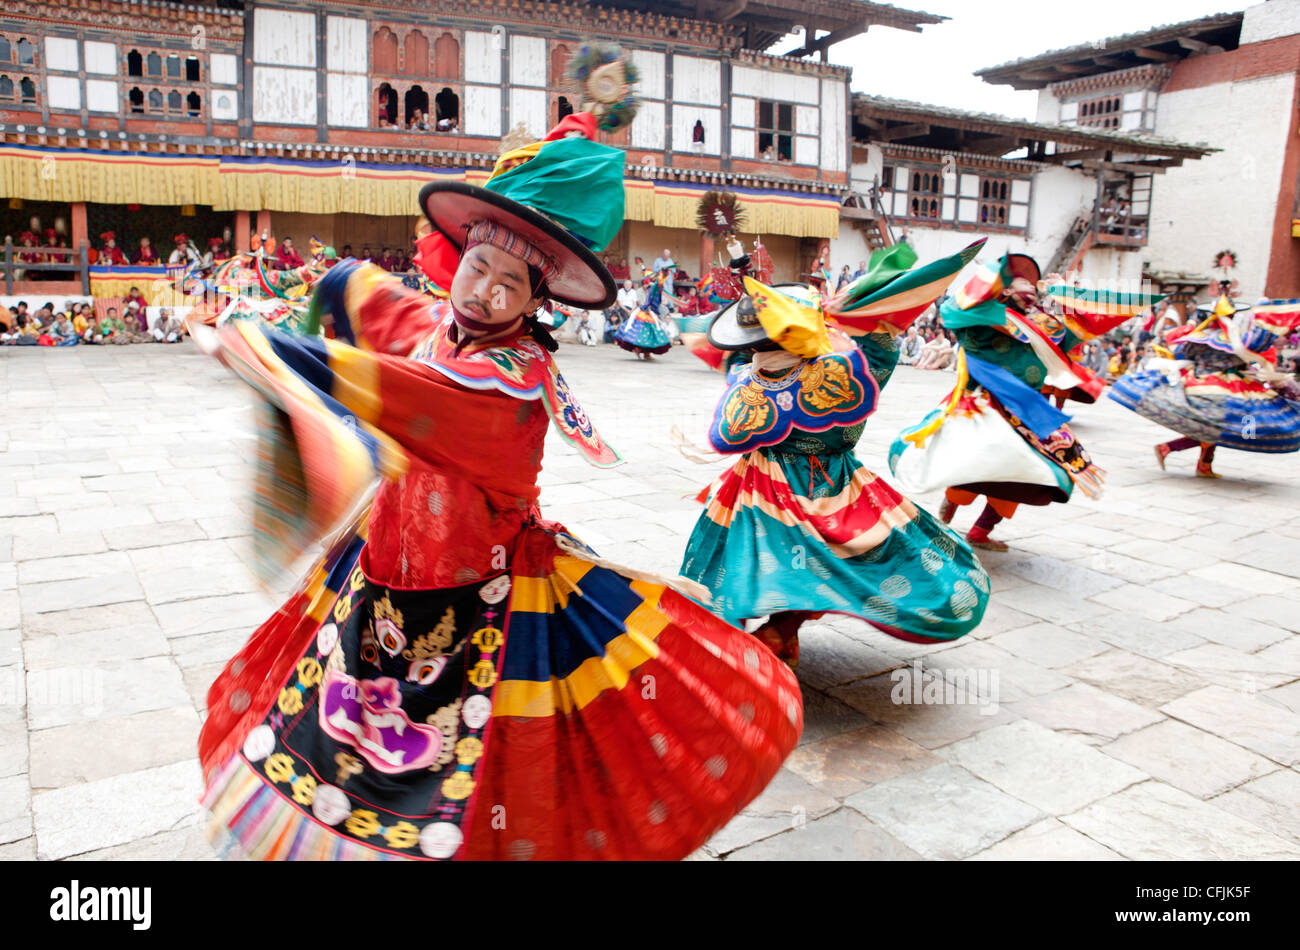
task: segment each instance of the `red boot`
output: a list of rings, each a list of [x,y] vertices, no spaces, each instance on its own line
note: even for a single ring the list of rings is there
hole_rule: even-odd
[[[988,529],[976,525],[971,528],[966,536],[967,541],[973,546],[990,551],[1005,552],[1009,550],[1008,546],[1003,542],[992,539]]]
[[[957,510],[957,505],[945,497],[938,510],[938,514],[941,521],[946,524],[950,524]]]

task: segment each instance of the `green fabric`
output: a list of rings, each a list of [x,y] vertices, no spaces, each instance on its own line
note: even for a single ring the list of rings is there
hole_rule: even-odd
[[[961,309],[957,304],[955,298],[951,298],[940,307],[940,315],[944,328],[951,330],[980,326],[989,327],[1004,326],[1007,322],[1005,305],[995,300],[988,300],[966,309]]]
[[[916,252],[908,245],[903,242],[888,247],[878,249],[871,254],[866,272],[852,283],[848,291],[847,301],[843,309],[851,309],[861,304],[875,292],[881,289],[907,272],[913,267],[918,259]]]
[[[990,580],[970,548],[936,518],[918,507],[914,519],[893,527],[878,545],[857,556],[843,558],[806,518],[791,526],[753,503],[745,503],[740,495],[727,528],[702,514],[689,540],[680,573],[710,588],[712,609],[733,624],[781,611],[831,611],[856,616],[891,632],[899,630],[935,641],[956,639],[972,631],[982,619],[989,596]],[[815,500],[841,496],[864,466],[850,450],[818,456],[816,469],[808,454],[778,447],[757,450],[780,468],[795,497],[785,510],[806,511]],[[856,504],[878,510],[898,497],[889,488],[863,492]],[[826,440],[831,433],[819,433],[814,438]]]
[[[603,250],[613,239],[623,224],[624,212],[623,178],[626,155],[623,151],[577,136],[546,143],[532,159],[490,180],[484,188],[539,211],[575,236],[593,251]]]
[[[1035,354],[1031,346],[1018,340],[999,330],[990,327],[976,326],[953,331],[968,355],[1001,367],[1027,385],[1036,390],[1044,385],[1047,375],[1046,366]],[[978,385],[973,379],[968,382],[968,389]]]
[[[899,349],[895,340],[886,332],[881,331],[854,338],[856,343],[866,356],[870,373],[882,392],[889,381],[897,365],[899,357]]]

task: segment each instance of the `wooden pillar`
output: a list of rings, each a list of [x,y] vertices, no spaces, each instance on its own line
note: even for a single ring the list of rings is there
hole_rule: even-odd
[[[73,249],[80,247],[83,241],[88,242],[87,208],[84,202],[71,203],[71,236],[70,245]]]
[[[235,248],[239,253],[250,253],[250,213],[246,211],[237,211],[235,217]]]
[[[702,279],[708,272],[712,265],[714,253],[714,237],[707,232],[701,232],[700,247],[700,268],[697,275]]]
[[[259,237],[264,233],[272,237],[275,237],[271,228],[271,214],[269,210],[260,210],[257,214],[257,230]]]

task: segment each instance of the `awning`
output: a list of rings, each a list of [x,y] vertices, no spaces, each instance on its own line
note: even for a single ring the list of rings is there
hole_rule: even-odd
[[[11,145],[0,147],[0,194],[31,200],[116,204],[205,205],[219,211],[272,211],[326,214],[345,212],[381,216],[410,216],[418,213],[418,191],[432,179],[481,183],[489,177],[486,169],[447,168],[415,164],[400,165],[292,159],[121,153]],[[746,233],[832,238],[839,234],[839,195],[732,186],[746,212]],[[635,178],[625,178],[625,218],[671,228],[696,229],[696,207],[701,194],[721,186]]]

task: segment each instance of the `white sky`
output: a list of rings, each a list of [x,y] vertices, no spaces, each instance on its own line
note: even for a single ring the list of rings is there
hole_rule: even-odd
[[[1246,8],[1249,0],[1022,0],[886,0],[896,6],[951,17],[945,23],[924,26],[920,34],[874,25],[866,34],[831,46],[828,61],[853,67],[852,91],[1029,119],[1035,117],[1037,91],[1014,91],[1010,86],[989,84],[971,74],[974,70],[1095,40]],[[795,43],[783,42],[770,49],[774,54],[789,50]]]

